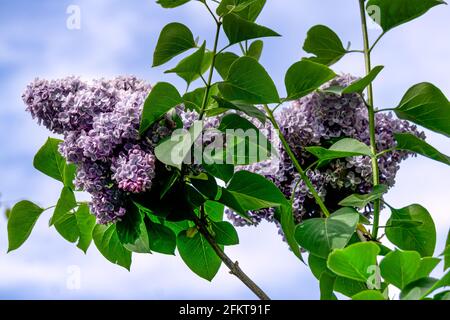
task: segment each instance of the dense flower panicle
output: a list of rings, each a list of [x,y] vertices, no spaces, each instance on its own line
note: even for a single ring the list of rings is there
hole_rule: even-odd
[[[23,96],[28,111],[42,124],[55,133],[64,135],[64,140],[59,147],[60,152],[69,162],[77,164],[77,172],[75,182],[76,188],[90,193],[92,197],[91,208],[99,223],[113,222],[121,218],[126,212],[125,205],[127,193],[137,193],[149,190],[155,175],[155,158],[152,150],[161,139],[168,136],[175,128],[167,118],[151,127],[142,139],[139,134],[140,119],[144,102],[152,87],[146,82],[133,77],[118,77],[112,80],[100,79],[86,84],[73,76],[61,80],[49,81],[37,79],[28,86]],[[184,111],[179,107],[176,112],[182,117]]]
[[[138,145],[127,144],[124,148],[126,152],[121,152],[118,157],[113,158],[111,167],[113,174],[112,179],[117,182],[119,189],[134,193],[139,193],[144,192],[150,189],[152,185],[152,180],[155,175],[155,156],[150,152],[146,152]]]
[[[85,89],[86,85],[77,78],[73,77],[69,77],[64,79],[48,81],[40,79],[35,79],[35,81],[28,85],[22,97],[24,102],[27,106],[27,111],[29,111],[33,118],[37,119],[39,124],[42,124],[50,130],[61,135],[64,131],[64,122],[61,122],[59,115],[68,96],[73,95],[80,91]]]
[[[357,94],[349,94],[341,96],[320,92],[315,92],[300,99],[284,109],[276,115],[281,130],[301,165],[305,168],[313,164],[316,158],[306,151],[305,147],[318,145],[328,148],[336,141],[343,138],[352,138],[370,144],[368,114],[364,101]],[[338,208],[338,202],[347,196],[356,193],[369,193],[372,189],[372,174],[370,158],[361,156],[335,160],[322,167],[312,169],[306,173],[329,209],[334,210]],[[309,217],[316,217],[320,215],[319,209],[312,195],[297,173],[288,155],[279,142],[275,146],[280,157],[278,165],[275,169],[266,162],[250,166],[245,169],[264,175],[274,182],[289,199],[294,191],[294,212],[297,222]],[[376,118],[376,130],[377,150],[381,151],[395,147],[394,133],[408,132],[425,139],[424,133],[418,131],[417,127],[406,122],[393,118],[392,114],[385,114],[377,113]],[[380,182],[390,187],[394,185],[396,174],[399,168],[399,163],[411,154],[404,151],[395,151],[384,154],[378,161],[380,170]],[[329,82],[323,87],[336,86],[347,86],[357,78],[347,75],[343,75]],[[262,210],[250,214],[255,224],[259,223],[262,219],[273,221],[273,210]],[[227,215],[238,225],[248,224],[245,220],[228,210]]]

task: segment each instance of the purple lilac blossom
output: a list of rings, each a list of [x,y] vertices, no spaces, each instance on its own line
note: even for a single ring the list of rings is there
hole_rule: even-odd
[[[340,96],[333,94],[321,92],[315,92],[304,97],[285,108],[276,115],[281,130],[301,165],[305,168],[314,163],[316,159],[306,151],[305,147],[318,145],[328,148],[334,142],[343,138],[355,138],[367,144],[370,144],[367,109],[363,100],[357,94],[352,94]],[[321,197],[332,211],[339,208],[338,202],[344,198],[354,193],[369,193],[372,189],[372,174],[370,158],[362,156],[335,160],[322,167],[309,170],[307,174]],[[275,146],[280,157],[278,164],[274,164],[269,161],[246,167],[246,169],[263,175],[277,185],[287,198],[291,197],[294,191],[294,203],[293,210],[297,223],[311,217],[319,217],[321,213],[312,195],[296,171],[288,155],[279,142]],[[378,113],[376,117],[376,130],[377,152],[395,147],[394,133],[407,132],[424,139],[424,133],[418,131],[417,127],[407,122],[393,118],[391,113],[386,114]],[[394,151],[384,154],[378,161],[380,172],[380,182],[390,187],[394,186],[396,173],[399,169],[399,163],[412,154],[402,151]],[[262,220],[274,221],[274,211],[270,209],[250,213],[255,226]],[[345,74],[329,82],[323,87],[336,86],[347,86],[357,78]],[[248,225],[248,223],[230,210],[227,210],[227,215],[237,226]],[[372,208],[368,207],[365,213],[369,214]]]
[[[37,79],[26,88],[23,99],[33,118],[53,132],[64,136],[64,140],[60,145],[60,151],[67,161],[77,165],[75,184],[77,189],[90,193],[92,197],[91,209],[98,222],[104,224],[117,221],[126,213],[125,204],[128,193],[144,192],[150,189],[155,175],[155,157],[153,151],[157,143],[163,138],[168,136],[175,128],[168,119],[164,119],[150,128],[144,137],[140,137],[139,132],[140,118],[144,102],[152,87],[146,82],[133,77],[118,77],[111,80],[101,79],[86,83],[75,77],[69,77],[64,79],[49,81]],[[175,110],[182,117],[193,118],[190,114],[185,114],[180,107]]]

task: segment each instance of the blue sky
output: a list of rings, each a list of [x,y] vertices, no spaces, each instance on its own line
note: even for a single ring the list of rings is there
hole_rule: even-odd
[[[185,87],[172,75],[165,75],[162,68],[151,69],[152,53],[160,30],[168,22],[179,21],[186,24],[202,39],[212,42],[214,25],[199,3],[193,3],[174,10],[163,10],[152,0],[69,0],[17,0],[0,2],[0,191],[3,201],[10,205],[21,199],[30,199],[45,207],[53,205],[58,197],[59,185],[32,169],[32,158],[49,133],[37,124],[24,111],[21,94],[26,85],[36,77],[52,79],[75,74],[87,79],[127,74],[134,74],[151,82],[170,81]],[[22,298],[41,299],[50,298],[137,299],[206,298],[215,299],[254,298],[251,293],[223,267],[216,279],[209,283],[193,275],[178,258],[158,255],[135,256],[131,273],[109,263],[100,256],[93,246],[85,256],[71,244],[65,242],[54,230],[47,227],[48,213],[41,218],[27,243],[17,251],[7,255],[6,219],[0,217],[0,298]],[[408,87],[418,82],[427,81],[434,83],[450,96],[450,44],[448,40],[450,11],[448,7],[441,6],[432,10],[425,16],[407,25],[395,29],[388,34],[374,52],[374,65],[383,64],[386,68],[375,83],[376,105],[381,108],[394,107]],[[305,55],[301,48],[307,29],[316,24],[325,24],[335,30],[345,42],[350,41],[355,49],[362,47],[357,0],[269,0],[259,22],[279,32],[284,37],[267,40],[262,61],[283,93],[283,76],[288,67]],[[240,229],[241,245],[228,249],[230,256],[240,261],[241,267],[275,299],[315,299],[319,297],[318,284],[304,265],[298,262],[281,241],[274,225],[265,224],[261,227]],[[388,195],[389,202],[398,207],[417,202],[427,207],[435,219],[439,235],[437,251],[442,250],[449,225],[450,170],[442,165],[423,158],[415,158],[404,163],[397,179],[397,185]],[[333,68],[337,71],[363,75],[363,61],[361,56],[353,54],[346,57]],[[66,9],[71,3],[81,8],[81,30],[66,29]],[[429,142],[445,153],[450,154],[449,139],[427,132]],[[81,289],[71,290],[67,285],[73,265],[81,274]],[[380,32],[374,26],[370,31],[373,38]]]

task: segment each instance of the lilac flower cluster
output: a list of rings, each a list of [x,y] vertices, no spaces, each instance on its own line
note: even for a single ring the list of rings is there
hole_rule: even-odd
[[[88,192],[92,195],[91,209],[100,224],[116,221],[126,213],[124,204],[128,193],[141,193],[150,189],[155,175],[155,158],[153,151],[156,143],[174,131],[173,123],[167,119],[155,124],[148,132],[146,137],[140,137],[138,130],[144,101],[151,88],[149,84],[134,77],[120,77],[110,80],[100,79],[87,84],[74,76],[59,80],[49,81],[37,79],[26,88],[23,99],[31,115],[53,132],[64,136],[64,141],[60,145],[60,152],[69,162],[77,164],[77,171],[75,185],[78,189]],[[182,113],[182,109],[177,109],[177,113]]]
[[[300,163],[305,168],[313,164],[316,159],[304,149],[309,146],[319,146],[328,147],[341,138],[353,138],[368,144],[370,143],[368,118],[367,109],[362,99],[356,94],[352,94],[340,96],[321,92],[315,92],[294,102],[291,106],[284,108],[276,117],[282,131]],[[372,179],[371,160],[367,157],[354,157],[332,161],[319,169],[314,167],[306,173],[330,210],[338,209],[338,202],[347,196],[354,193],[369,193],[372,189]],[[294,192],[294,212],[297,222],[307,218],[320,216],[320,211],[312,195],[297,173],[288,155],[279,142],[276,146],[280,158],[278,164],[268,161],[250,166],[247,169],[265,176],[274,182],[289,199]],[[405,121],[394,119],[392,114],[377,113],[376,118],[376,132],[377,150],[381,151],[395,147],[394,133],[407,132],[414,134],[424,139],[425,135],[414,126]],[[394,185],[396,173],[399,169],[399,163],[410,155],[403,151],[394,151],[385,154],[379,159],[380,175],[380,182],[390,187]],[[258,224],[263,219],[270,221],[274,221],[274,210],[262,210],[251,214],[254,224]],[[324,88],[331,86],[347,86],[356,79],[348,75],[343,75],[326,84]],[[249,223],[228,210],[228,217],[233,220],[236,225],[245,225]],[[370,212],[371,208],[367,207],[366,213]]]

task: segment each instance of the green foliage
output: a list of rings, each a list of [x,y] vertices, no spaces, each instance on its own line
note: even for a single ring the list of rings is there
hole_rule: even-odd
[[[156,2],[162,6],[164,8],[174,8],[182,5],[192,0],[157,0]]]
[[[193,35],[189,28],[184,25],[180,23],[170,23],[164,27],[160,34],[154,53],[153,60],[153,67],[159,66],[171,60],[171,59],[188,50],[196,47]]]
[[[386,300],[382,293],[376,290],[366,290],[357,294],[352,297],[352,300],[372,300],[370,301],[377,300]]]
[[[367,3],[367,9],[370,15],[372,10],[379,10],[379,13],[373,15],[372,17],[376,23],[377,23],[382,27],[384,32],[386,32],[393,28],[417,18],[421,16],[434,6],[441,4],[445,4],[445,2],[441,0],[398,0],[394,1],[390,0],[369,0]]]
[[[183,101],[177,89],[173,85],[164,82],[160,82],[155,85],[149,94],[145,102],[139,131],[142,134],[146,132],[154,123],[170,110],[179,104],[181,104]]]
[[[203,235],[197,232],[192,237],[185,231],[183,231],[177,235],[177,247],[180,255],[183,260],[190,269],[199,276],[209,281],[213,279],[219,270],[222,261],[211,246],[204,237]]]
[[[74,192],[69,188],[67,187],[63,187],[61,194],[56,206],[52,217],[50,221],[50,225],[57,224],[60,220],[64,219],[67,214],[73,209],[77,207],[77,204]]]
[[[336,276],[326,271],[321,274],[319,281],[320,291],[320,299],[323,300],[337,300],[337,299],[333,292],[336,279]]]
[[[79,233],[79,237],[77,247],[86,253],[92,241],[93,236],[92,236],[94,228],[95,228],[96,220],[95,216],[91,214],[89,208],[87,204],[81,204],[78,208],[77,212],[75,214]]]
[[[429,83],[419,83],[408,90],[397,107],[394,110],[397,116],[402,119],[411,121],[426,128],[450,137],[450,103],[444,94],[435,86]]]
[[[166,73],[176,73],[180,77],[186,81],[189,86],[193,81],[197,79],[208,70],[211,64],[212,60],[212,52],[206,52],[206,40],[203,44],[196,52],[180,61],[176,67],[165,72]]]
[[[227,79],[231,65],[237,60],[239,59],[239,56],[231,52],[222,52],[224,53],[219,53],[216,58],[215,65],[215,67],[220,76],[225,80]]]
[[[50,177],[57,180],[61,182],[68,187],[73,188],[73,181],[75,174],[75,165],[68,165],[65,160],[61,155],[58,150],[58,146],[63,141],[56,139],[52,138],[48,138],[46,142],[40,149],[37,153],[34,158],[33,164],[36,169]]]
[[[324,161],[341,158],[357,156],[372,156],[372,153],[369,147],[365,144],[357,140],[349,138],[344,138],[335,143],[328,149],[321,147],[316,146],[314,147],[306,147],[306,150],[316,156],[320,161]]]
[[[306,220],[296,227],[295,237],[300,246],[306,249],[312,254],[323,258],[327,258],[330,252],[334,249],[344,248],[346,246],[356,229],[357,224],[359,220],[359,215],[353,208],[343,208],[333,213],[329,218],[315,218]]]
[[[233,225],[228,222],[224,221],[220,222],[213,222],[212,225],[212,229],[216,242],[221,245],[227,245],[225,246],[235,245],[239,244],[239,238],[237,232],[233,226]]]
[[[339,61],[347,52],[342,43],[342,42],[336,33],[328,27],[323,25],[316,25],[309,30],[305,41],[303,46],[303,50],[316,56],[308,58],[308,59],[315,62],[326,65],[331,65]]]
[[[130,270],[131,263],[132,253],[123,246],[119,239],[116,228],[116,224],[104,225],[97,224],[94,228],[93,235],[93,239],[95,244],[97,248],[104,257],[111,262],[118,265]]]
[[[365,207],[370,203],[377,199],[380,199],[387,192],[388,188],[386,185],[378,185],[373,188],[373,190],[368,194],[363,195],[359,194],[353,194],[347,197],[339,202],[339,205],[344,206],[360,208],[364,208]]]
[[[255,21],[261,12],[267,0],[222,0],[217,8],[216,12],[219,16],[223,16],[227,14],[232,12],[237,14],[242,18],[249,21]]]
[[[428,256],[432,256],[434,252],[436,243],[436,229],[432,218],[428,211],[423,206],[416,204],[415,204],[399,209],[391,208],[391,216],[387,223],[386,235],[390,242],[391,242],[403,250],[411,250],[419,252],[422,257]],[[409,228],[395,227],[391,226],[393,219],[403,221],[418,221],[423,223],[421,225],[408,227]]]
[[[338,275],[351,279],[366,282],[372,274],[369,272],[370,268],[377,265],[377,256],[380,251],[380,248],[372,242],[362,242],[353,244],[343,249],[336,249],[329,255],[327,263],[329,269]]]
[[[238,14],[231,13],[224,16],[223,21],[223,28],[226,35],[229,41],[230,45],[236,44],[244,41],[258,38],[269,37],[277,37],[281,35],[272,30],[268,28],[242,18]]]
[[[326,66],[307,60],[302,60],[291,66],[288,70],[285,77],[285,83],[287,92],[287,96],[286,100],[293,100],[298,99],[312,92],[317,89],[323,84],[334,78],[336,75],[333,71]]]
[[[233,101],[251,104],[263,104],[278,103],[280,100],[275,84],[266,71],[255,59],[248,57],[241,57],[234,62],[231,66],[226,81],[219,84],[219,88],[224,98]],[[258,78],[258,82],[254,80]]]
[[[261,57],[264,46],[264,42],[261,40],[257,40],[253,42],[252,42],[248,48],[246,55],[255,59],[255,60],[259,60]]]
[[[8,252],[18,249],[28,238],[32,230],[38,219],[44,210],[35,204],[31,202],[27,201],[21,201],[14,206],[11,211],[9,217],[7,226],[8,232]]]
[[[365,89],[375,80],[378,75],[384,68],[384,66],[377,66],[373,68],[369,74],[362,78],[353,82],[353,83],[346,87],[339,87],[335,86],[325,89],[324,91],[333,93],[338,94],[346,94],[357,93],[362,94]]]
[[[415,251],[400,251],[396,250],[391,252],[381,261],[380,266],[381,274],[385,280],[394,285],[400,289],[403,289],[407,285],[414,280],[420,266],[421,262],[421,258],[419,253]]]
[[[182,163],[191,152],[191,148],[195,142],[199,137],[202,133],[203,129],[203,123],[200,121],[196,121],[189,130],[181,130],[175,133],[169,138],[161,142],[155,149],[155,155],[161,162],[174,167],[181,169]]]
[[[249,104],[237,103],[233,103],[219,97],[215,96],[213,98],[217,101],[218,105],[218,107],[227,110],[235,110],[243,113],[250,117],[258,119],[260,122],[264,124],[266,120],[266,115],[259,109],[253,105]]]
[[[442,255],[444,256],[444,271],[450,268],[450,229],[447,236],[445,251],[444,249],[444,251]]]
[[[421,155],[436,161],[438,161],[448,165],[450,165],[450,157],[446,155],[441,153],[436,149],[427,143],[423,140],[414,135],[407,133],[396,133],[395,138],[397,142],[397,146],[396,149],[410,151]]]
[[[149,246],[152,251],[164,254],[171,255],[175,255],[176,243],[176,233],[172,229],[165,225],[158,223],[156,223],[150,220],[145,220],[146,230],[147,228],[149,242]]]

